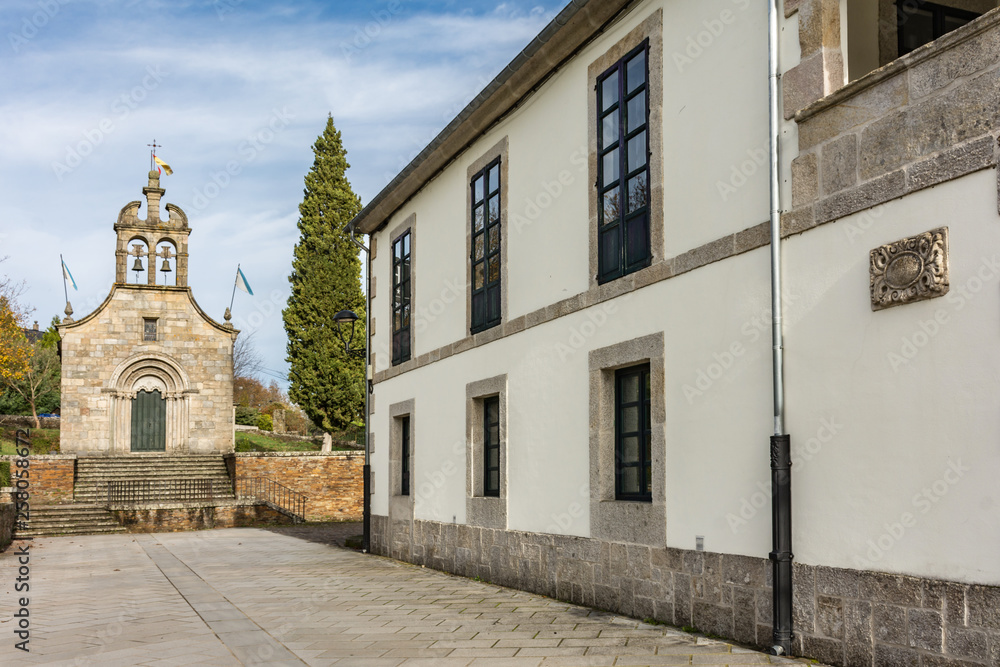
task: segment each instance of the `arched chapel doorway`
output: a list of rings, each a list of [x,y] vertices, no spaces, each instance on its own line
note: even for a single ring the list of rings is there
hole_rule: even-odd
[[[160,452],[165,451],[166,439],[166,400],[158,389],[147,391],[143,389],[137,392],[136,397],[132,399],[131,440],[130,451],[135,452]]]
[[[151,452],[183,452],[188,450],[190,407],[190,396],[199,392],[192,388],[186,374],[176,361],[162,354],[146,353],[134,357],[122,363],[112,376],[107,392],[111,395],[112,403],[110,412],[112,440],[112,452],[121,454]]]

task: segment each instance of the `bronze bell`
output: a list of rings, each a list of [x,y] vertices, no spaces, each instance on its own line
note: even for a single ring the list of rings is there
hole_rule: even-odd
[[[168,259],[164,259],[160,271],[163,272],[171,272],[172,270],[170,266],[169,261]]]
[[[132,269],[133,271],[138,272],[145,271],[142,263],[141,258],[137,257],[136,258],[134,265]]]

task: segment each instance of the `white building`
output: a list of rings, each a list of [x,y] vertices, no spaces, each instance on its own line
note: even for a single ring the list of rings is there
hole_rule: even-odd
[[[690,626],[760,647],[772,645],[771,505],[772,374],[769,215],[768,17],[766,3],[743,0],[579,0],[570,4],[351,224],[370,235],[371,325],[375,388],[371,414],[373,550],[396,558],[636,616]],[[780,152],[785,412],[793,465],[794,652],[836,665],[1000,664],[1000,220],[998,216],[996,138],[1000,130],[1000,15],[993,1],[787,0],[779,7],[781,94]]]

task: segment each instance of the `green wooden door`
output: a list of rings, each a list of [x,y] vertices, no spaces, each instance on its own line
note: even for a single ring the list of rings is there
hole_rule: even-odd
[[[138,392],[132,403],[131,436],[131,452],[146,452],[165,451],[165,430],[166,402],[158,389],[150,392],[144,390]]]

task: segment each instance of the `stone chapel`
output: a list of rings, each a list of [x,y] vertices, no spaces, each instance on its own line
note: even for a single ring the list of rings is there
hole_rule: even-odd
[[[168,220],[161,220],[160,201],[165,191],[160,187],[158,171],[148,172],[145,220],[139,217],[142,201],[132,201],[122,208],[114,227],[117,236],[115,282],[107,298],[94,312],[74,321],[70,304],[59,330],[62,340],[62,424],[61,449],[64,453],[123,456],[138,453],[219,453],[233,451],[233,346],[239,332],[232,327],[228,310],[224,325],[210,318],[197,303],[188,284],[188,239],[190,231],[186,214],[174,204],[165,204]]]

